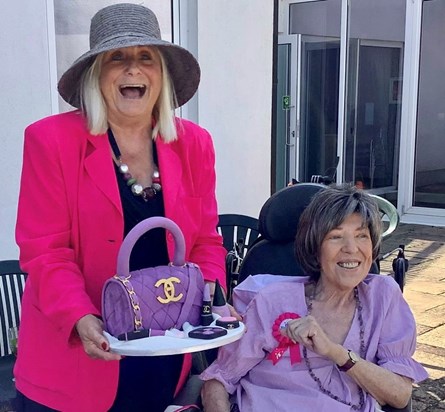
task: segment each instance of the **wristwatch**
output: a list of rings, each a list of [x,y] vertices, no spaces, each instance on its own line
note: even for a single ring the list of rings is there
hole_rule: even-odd
[[[348,354],[349,358],[345,364],[340,366],[341,365],[337,365],[338,369],[343,372],[345,372],[352,368],[360,359],[359,355],[350,350],[348,350]]]

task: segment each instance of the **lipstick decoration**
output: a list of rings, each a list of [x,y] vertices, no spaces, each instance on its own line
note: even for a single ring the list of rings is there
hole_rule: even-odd
[[[230,311],[225,299],[223,290],[218,280],[216,280],[215,285],[215,290],[213,300],[212,312],[217,314],[222,317],[227,317],[231,316]]]
[[[143,329],[120,334],[117,338],[121,341],[127,341],[139,339],[152,337],[159,336],[166,336],[180,338],[184,338],[185,336],[184,332],[173,328],[168,330],[150,329]]]
[[[204,289],[203,299],[203,303],[201,313],[201,325],[204,326],[208,326],[213,322],[213,318],[211,308],[211,299],[210,288],[208,284],[206,282]]]
[[[117,338],[121,341],[127,341],[139,339],[146,338],[154,336],[164,336],[166,331],[154,329],[141,329],[139,330],[131,331],[129,332],[120,334]]]

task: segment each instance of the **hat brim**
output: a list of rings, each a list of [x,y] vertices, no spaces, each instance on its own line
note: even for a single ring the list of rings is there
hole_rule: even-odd
[[[80,86],[80,81],[83,74],[93,63],[96,57],[101,53],[120,48],[136,46],[156,46],[161,52],[166,62],[169,73],[173,83],[177,101],[177,107],[180,107],[193,97],[198,87],[200,80],[200,68],[198,63],[194,56],[187,50],[175,44],[166,41],[151,37],[133,37],[115,38],[85,53],[74,62],[71,66],[61,77],[58,83],[58,89],[59,93],[64,100],[71,105],[77,108],[81,107]]]

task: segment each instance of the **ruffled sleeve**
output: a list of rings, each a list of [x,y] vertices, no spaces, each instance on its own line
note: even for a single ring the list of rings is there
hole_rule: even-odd
[[[250,370],[264,359],[267,351],[267,347],[272,343],[267,341],[267,336],[271,336],[269,324],[269,333],[266,333],[266,329],[264,319],[268,319],[267,313],[269,305],[266,299],[259,293],[250,303],[244,316],[243,321],[246,326],[246,333],[241,339],[231,344],[220,348],[218,353],[218,357],[216,361],[199,376],[203,380],[208,380],[215,379],[221,382],[229,394],[234,393],[241,378],[245,376]]]
[[[423,366],[412,358],[416,348],[416,325],[413,315],[398,286],[395,282],[388,282],[389,306],[386,313],[381,332],[376,356],[378,365],[397,374],[410,378],[415,382],[419,382],[429,377]]]

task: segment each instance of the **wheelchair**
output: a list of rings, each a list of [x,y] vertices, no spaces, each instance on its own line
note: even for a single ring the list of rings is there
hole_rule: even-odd
[[[266,201],[262,208],[258,219],[242,215],[220,215],[218,230],[224,239],[224,245],[228,253],[226,261],[228,296],[232,296],[232,289],[250,275],[269,273],[269,274],[291,276],[303,276],[303,271],[294,255],[294,240],[300,216],[311,200],[314,194],[327,187],[323,183],[298,183],[277,192]],[[398,248],[380,257],[372,264],[371,273],[380,273],[380,261],[387,258],[397,252],[397,256],[393,261],[394,278],[403,292],[405,273],[408,268],[408,263],[404,255],[404,246],[400,244]],[[399,222],[399,217],[394,206],[386,200],[378,196],[373,195],[378,204],[382,217],[386,222],[382,238],[387,238],[396,228]],[[408,412],[412,411],[411,402],[404,409],[398,409],[387,406],[383,407],[386,412]],[[193,375],[190,385],[195,394],[199,392],[201,382]],[[217,353],[205,357],[201,363],[203,367],[212,361]]]
[[[248,250],[242,261],[238,275],[238,279],[240,283],[250,275],[269,273],[274,275],[295,276],[300,276],[304,275],[303,271],[294,254],[294,241],[300,216],[303,211],[317,192],[326,188],[324,184],[314,183],[299,183],[278,191],[267,200],[260,211],[258,226],[260,235]],[[405,274],[408,267],[408,262],[404,254],[404,246],[400,244],[399,248],[380,257],[377,261],[373,262],[370,273],[380,273],[379,261],[387,258],[396,252],[397,256],[393,262],[394,278],[402,291],[405,281]],[[386,200],[373,195],[376,200],[383,215],[387,215],[390,222],[384,233],[384,237],[389,236],[395,229],[398,223],[398,217],[396,209]],[[411,412],[411,402],[403,409],[394,408],[387,405],[382,408],[387,412]]]

